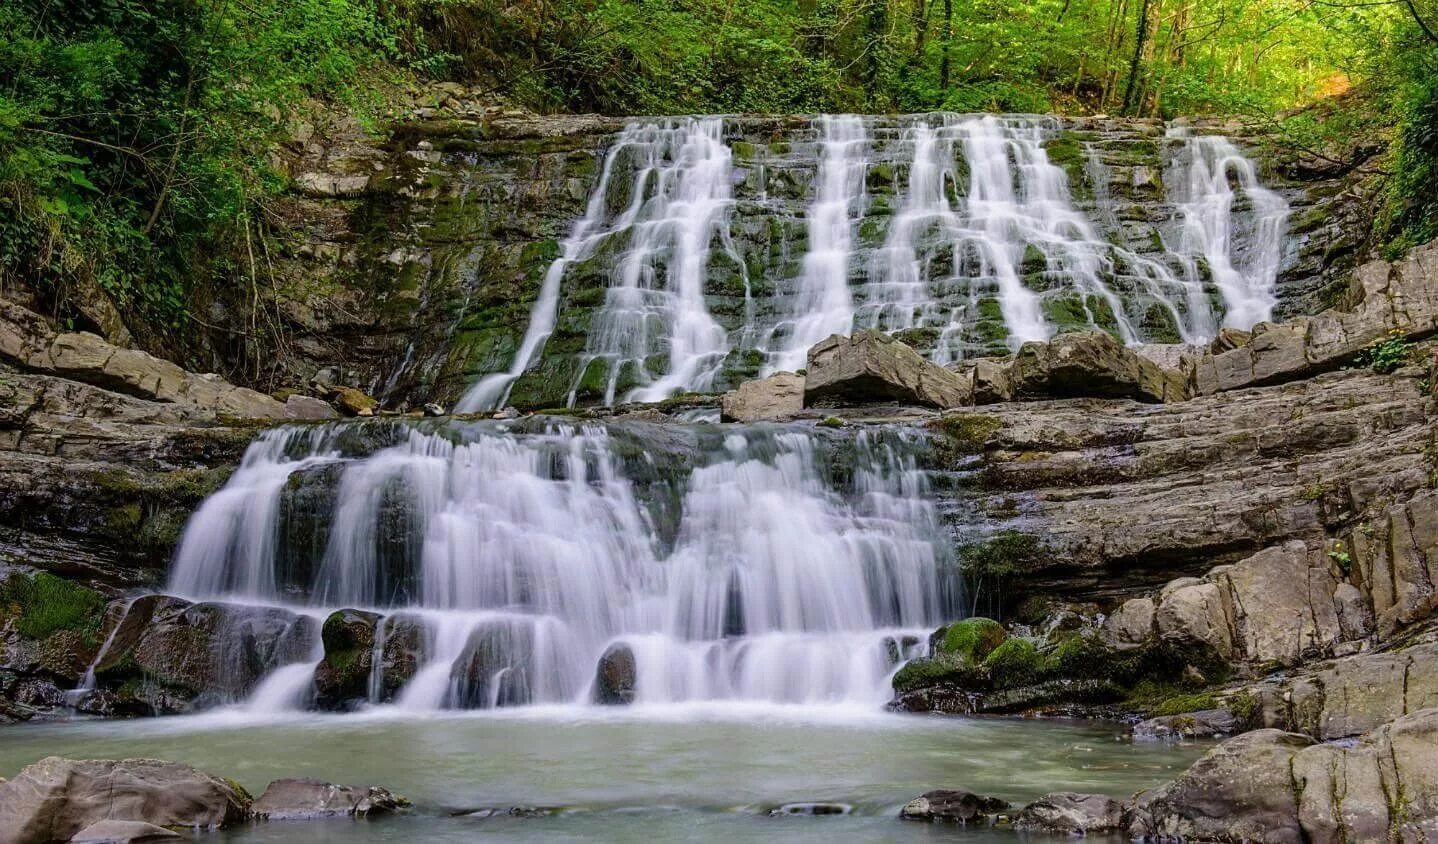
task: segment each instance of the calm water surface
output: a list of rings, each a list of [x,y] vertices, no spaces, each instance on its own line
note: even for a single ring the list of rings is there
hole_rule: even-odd
[[[370,821],[276,822],[200,837],[217,842],[539,841],[911,841],[918,840],[1017,841],[1016,835],[901,822],[894,816],[905,801],[931,788],[962,788],[1007,799],[1018,805],[1051,790],[1093,791],[1123,797],[1173,778],[1203,752],[1204,745],[1165,746],[1130,743],[1119,726],[1036,720],[962,719],[882,714],[852,709],[725,704],[607,711],[594,708],[560,707],[422,717],[382,710],[357,715],[262,717],[242,710],[154,720],[33,724],[0,728],[0,775],[8,776],[45,755],[100,758],[151,757],[182,761],[239,781],[257,793],[274,777],[309,776],[345,783],[384,785],[414,800],[416,809],[408,816]],[[790,801],[838,801],[854,807],[846,817],[768,817],[766,809]],[[454,813],[513,806],[552,807],[559,810],[543,817],[463,817]]]

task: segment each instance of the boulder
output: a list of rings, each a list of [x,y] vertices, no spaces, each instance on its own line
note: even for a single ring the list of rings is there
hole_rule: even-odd
[[[68,840],[92,825],[104,821],[136,821],[166,827],[207,829],[244,821],[251,798],[230,782],[180,763],[148,759],[110,760],[75,760],[50,756],[27,767],[0,787],[0,840],[12,844],[40,844]]]
[[[926,793],[908,803],[901,809],[900,817],[909,820],[923,821],[956,822],[965,824],[986,822],[994,815],[1008,809],[1011,804],[1001,799],[983,796],[960,790],[934,790]]]
[[[344,416],[359,417],[365,417],[374,416],[379,406],[379,402],[362,391],[352,387],[344,386],[333,387],[329,399]]]
[[[972,404],[972,384],[970,380],[928,361],[910,347],[880,332],[860,331],[849,337],[833,335],[809,349],[803,401],[807,407],[849,403],[898,402],[946,409]]]
[[[451,669],[451,685],[456,691],[455,705],[464,708],[491,708],[526,704],[532,700],[535,653],[534,629],[528,621],[497,619],[478,623],[471,632],[465,647]]]
[[[112,820],[103,820],[86,827],[70,839],[70,844],[145,844],[145,842],[158,842],[183,838],[179,834],[160,826],[138,821]]]
[[[1014,827],[1017,831],[1081,837],[1094,833],[1110,833],[1122,829],[1123,805],[1107,795],[1069,792],[1050,793],[1024,807],[1015,818]]]
[[[1105,619],[1102,629],[1103,641],[1120,651],[1138,648],[1152,639],[1154,635],[1155,602],[1150,598],[1136,598],[1126,601]]]
[[[1289,768],[1295,756],[1313,743],[1305,736],[1267,729],[1243,734],[1211,749],[1173,783],[1140,794],[1126,813],[1127,832],[1131,837],[1157,840],[1299,842],[1303,841]]]
[[[1216,585],[1194,578],[1182,578],[1171,582],[1161,591],[1159,603],[1155,615],[1155,627],[1160,637],[1166,641],[1207,647],[1220,657],[1227,658],[1233,656],[1233,647],[1221,592]]]
[[[727,422],[782,421],[792,419],[802,411],[804,403],[805,377],[793,373],[781,372],[762,379],[743,382],[735,389],[724,394],[721,401],[721,420]]]
[[[595,684],[595,703],[607,705],[628,705],[634,701],[637,687],[637,669],[633,650],[625,643],[616,643],[607,648],[597,664]]]
[[[362,817],[396,812],[409,805],[409,801],[383,788],[374,786],[360,787],[334,784],[311,778],[292,778],[273,781],[251,807],[251,813],[255,818],[271,820],[286,820],[344,816]]]
[[[1061,335],[1050,342],[1026,342],[1013,360],[1013,398],[1071,397],[1127,398],[1154,403],[1183,401],[1190,396],[1184,377],[1177,371],[1164,368],[1122,344],[1105,332],[1089,331]]]
[[[1306,737],[1269,728],[1229,739],[1211,750],[1171,784],[1140,794],[1124,812],[1128,835],[1149,840],[1304,842],[1323,844],[1357,841],[1431,841],[1438,837],[1438,709],[1430,708],[1405,715],[1352,742],[1314,744]]]
[[[324,656],[315,670],[316,705],[324,709],[345,709],[354,702],[368,699],[375,645],[376,626],[383,618],[376,613],[352,609],[335,611],[327,617],[321,629]]]
[[[330,404],[319,398],[298,394],[292,394],[285,399],[285,413],[287,418],[302,421],[317,421],[335,418],[339,415]]]
[[[1304,542],[1295,541],[1262,550],[1236,564],[1214,569],[1207,578],[1227,593],[1232,625],[1237,637],[1237,648],[1248,660],[1262,664],[1290,666],[1331,653],[1334,644],[1342,639],[1335,599],[1338,583],[1321,551],[1310,554]]]
[[[1226,709],[1209,709],[1173,715],[1162,716],[1146,719],[1133,727],[1134,739],[1152,741],[1209,738],[1232,735],[1242,732],[1244,725],[1234,713]]]

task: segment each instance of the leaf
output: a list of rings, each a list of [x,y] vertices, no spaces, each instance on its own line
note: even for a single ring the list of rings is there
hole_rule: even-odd
[[[84,171],[78,168],[71,168],[67,174],[69,181],[76,186],[98,193],[100,189],[89,180]]]

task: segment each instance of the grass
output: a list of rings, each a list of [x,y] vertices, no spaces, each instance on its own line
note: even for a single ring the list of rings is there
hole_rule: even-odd
[[[104,598],[93,590],[47,573],[38,573],[32,577],[21,574],[12,575],[0,588],[0,606],[7,606],[9,614],[16,618],[16,628],[21,635],[34,640],[43,640],[59,630],[84,630],[98,628],[105,604]]]

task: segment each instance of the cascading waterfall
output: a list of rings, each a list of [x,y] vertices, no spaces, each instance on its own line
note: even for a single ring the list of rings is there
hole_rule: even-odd
[[[1223,326],[1244,329],[1271,318],[1276,299],[1272,283],[1279,270],[1289,208],[1284,198],[1261,185],[1255,165],[1226,138],[1219,136],[1193,136],[1185,126],[1170,127],[1167,137],[1181,141],[1178,154],[1172,158],[1169,185],[1178,209],[1178,232],[1174,248],[1184,259],[1185,270],[1193,277],[1198,276],[1197,258],[1205,261],[1224,303]],[[1246,230],[1235,228],[1235,208],[1242,203],[1248,204],[1252,225]]]
[[[499,408],[521,382],[529,404],[658,400],[685,390],[727,389],[753,375],[802,368],[808,347],[829,334],[862,327],[894,332],[939,363],[1008,350],[1065,331],[1098,327],[1125,342],[1207,342],[1223,326],[1248,327],[1272,314],[1288,211],[1283,196],[1260,185],[1255,167],[1230,140],[1173,127],[1160,147],[1140,134],[1130,143],[1154,150],[1153,166],[1135,164],[1120,148],[1071,131],[1056,117],[933,114],[894,118],[821,115],[765,146],[741,119],[701,118],[630,124],[608,149],[585,211],[547,270],[527,328],[508,370],[482,377],[458,407],[464,411]],[[546,351],[557,329],[566,342]]]
[[[626,647],[634,656],[637,700],[642,703],[725,700],[879,705],[888,697],[885,679],[901,657],[961,603],[945,556],[947,544],[917,459],[923,442],[915,431],[888,429],[845,435],[803,427],[683,427],[685,441],[673,455],[641,445],[665,441],[654,428],[478,423],[423,429],[371,423],[394,444],[355,457],[352,426],[266,431],[227,486],[194,515],[178,551],[170,589],[190,597],[260,605],[291,605],[310,618],[344,607],[367,608],[385,615],[376,627],[376,655],[406,628],[418,628],[422,658],[392,700],[413,710],[591,702],[597,663],[607,648]],[[322,479],[332,493],[310,518],[327,523],[327,542],[310,560],[283,545],[292,534],[295,487],[312,478]],[[262,683],[249,706],[293,707],[303,700],[319,654],[297,654]],[[368,692],[372,701],[384,699],[383,661],[376,658]]]
[[[848,334],[854,322],[854,306],[849,284],[852,243],[856,219],[863,212],[868,139],[863,120],[855,115],[821,117],[822,151],[814,200],[807,212],[808,248],[803,258],[803,270],[794,292],[779,307],[789,315],[772,329],[768,347],[775,349],[763,373],[803,369],[808,348],[831,334]]]

